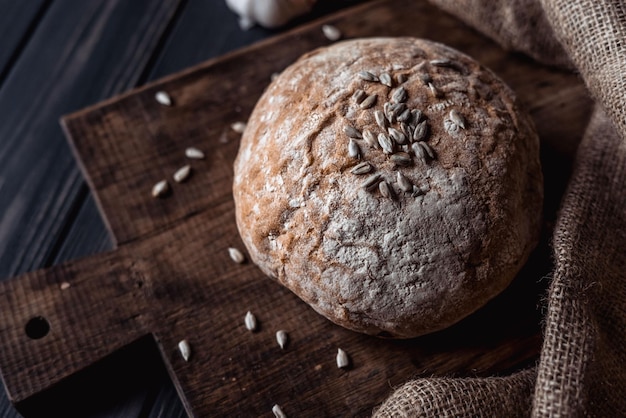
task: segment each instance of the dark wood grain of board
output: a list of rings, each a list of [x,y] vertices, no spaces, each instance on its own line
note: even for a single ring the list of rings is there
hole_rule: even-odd
[[[24,401],[147,335],[152,336],[176,386],[190,412],[196,416],[215,414],[268,416],[273,403],[280,403],[289,415],[301,416],[365,416],[396,386],[411,376],[423,374],[483,375],[513,370],[534,361],[540,344],[538,312],[534,309],[541,290],[536,281],[550,269],[545,240],[513,286],[487,307],[451,329],[413,341],[386,341],[355,334],[330,324],[286,290],[263,276],[253,265],[234,266],[227,257],[226,248],[240,244],[234,224],[230,194],[231,164],[237,150],[237,137],[228,127],[231,122],[246,118],[273,72],[281,70],[302,53],[327,42],[316,23],[252,48],[200,66],[68,117],[67,127],[90,184],[119,247],[109,253],[28,274],[1,287],[0,297],[9,309],[2,312],[2,322],[13,325],[0,330],[4,344],[0,361],[5,382],[16,402]],[[376,35],[407,35],[431,37],[465,51],[496,71],[518,92],[522,102],[531,110],[544,144],[566,153],[558,144],[575,143],[582,131],[589,106],[583,86],[574,76],[538,66],[525,58],[505,52],[450,17],[425,4],[405,0],[373,4],[329,18],[348,37]],[[194,175],[186,185],[175,188],[171,198],[154,202],[147,193],[155,180],[168,175],[181,163],[181,151],[190,144],[210,150],[208,159],[194,165]],[[24,324],[41,315],[52,327],[46,337],[33,341],[23,332]],[[345,372],[334,368],[334,354],[339,345],[353,356],[353,367]],[[252,335],[242,327],[243,316],[249,308],[258,313],[262,330]],[[287,326],[294,341],[284,353],[273,341],[273,331]],[[153,92],[165,88],[174,98],[176,106],[165,109],[154,104]],[[180,338],[188,338],[194,350],[192,361],[184,363],[175,349]],[[56,353],[69,353],[69,362],[58,361]],[[72,286],[61,291],[63,281]]]

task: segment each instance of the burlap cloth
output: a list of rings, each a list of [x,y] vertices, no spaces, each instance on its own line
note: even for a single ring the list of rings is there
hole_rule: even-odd
[[[516,416],[553,417],[595,416],[602,417],[626,417],[626,1],[617,0],[429,0],[434,4],[464,20],[508,49],[521,51],[543,63],[572,69],[581,75],[596,103],[593,115],[576,154],[573,173],[562,201],[552,239],[554,266],[548,297],[542,350],[537,366],[510,376],[486,378],[430,378],[411,381],[400,387],[374,412],[374,417],[459,416],[512,417]]]

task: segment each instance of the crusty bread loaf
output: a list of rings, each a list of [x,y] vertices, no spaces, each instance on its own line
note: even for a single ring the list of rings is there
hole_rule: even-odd
[[[352,330],[387,337],[408,338],[439,330],[464,318],[503,290],[513,279],[539,239],[543,192],[538,139],[530,117],[519,109],[513,92],[498,77],[464,54],[441,44],[410,38],[368,38],[341,42],[306,54],[275,79],[257,103],[243,135],[235,165],[233,189],[238,229],[253,261],[268,275],[278,280],[329,320]]]

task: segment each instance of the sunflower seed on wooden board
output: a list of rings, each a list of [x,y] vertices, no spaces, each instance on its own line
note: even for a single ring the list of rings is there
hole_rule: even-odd
[[[423,141],[427,138],[428,134],[428,128],[427,121],[425,120],[417,124],[413,133],[413,140],[416,141]]]
[[[231,129],[237,133],[242,134],[245,130],[247,125],[246,123],[241,121],[236,121],[238,122],[235,122],[230,125]]]
[[[405,88],[401,86],[397,89],[396,89],[392,96],[392,100],[397,103],[401,103],[405,102],[408,98],[408,94]]]
[[[379,80],[377,76],[372,73],[368,71],[360,71],[358,74],[358,75],[362,80],[367,81],[376,82]]]
[[[389,73],[385,72],[384,72],[379,75],[379,79],[380,83],[389,87],[392,87],[393,85],[393,81]]]
[[[367,95],[364,90],[358,89],[353,93],[352,98],[357,104],[360,104],[367,96]]]
[[[287,418],[287,415],[286,415],[278,404],[276,404],[272,407],[272,411],[275,417],[276,418]]]
[[[361,154],[360,148],[354,139],[350,138],[348,145],[348,153],[349,157],[354,158],[360,158]]]
[[[191,354],[191,348],[187,340],[183,338],[178,344],[178,348],[181,355],[186,362],[190,360]]]
[[[375,110],[374,112],[374,116],[377,123],[382,129],[386,129],[388,125],[388,122],[382,110]]]
[[[189,165],[185,165],[177,170],[173,175],[173,179],[178,183],[181,183],[188,179],[191,173],[191,166]]]
[[[257,330],[257,326],[258,326],[256,317],[255,316],[251,311],[248,311],[245,316],[244,321],[247,330],[251,331],[253,332]]]
[[[350,125],[345,125],[344,128],[344,133],[350,138],[360,139],[362,138],[362,134],[357,129]]]
[[[372,132],[368,130],[364,130],[362,134],[364,139],[367,144],[376,149],[380,147],[377,140],[375,136]]]
[[[322,31],[324,35],[328,40],[332,41],[336,41],[340,39],[342,35],[341,31],[336,27],[332,25],[326,24],[322,26]]]
[[[159,91],[155,93],[155,98],[157,102],[165,106],[172,106],[172,100],[170,96],[167,92],[163,91]]]
[[[360,103],[360,107],[363,109],[368,109],[370,108],[376,103],[377,99],[377,95],[375,94],[369,96]]]
[[[241,251],[236,248],[230,247],[229,249],[228,247],[228,252],[231,259],[235,262],[239,264],[241,264],[245,261],[245,257]]]
[[[396,181],[401,190],[405,192],[409,192],[413,190],[413,186],[411,182],[399,171],[397,173],[397,177]]]
[[[465,119],[462,114],[455,109],[452,109],[449,113],[449,118],[453,123],[459,127],[459,128],[464,129],[466,128],[466,123]]]
[[[366,190],[370,191],[377,187],[378,183],[382,180],[380,173],[376,173],[367,178],[363,184],[362,185]]]
[[[185,154],[187,158],[192,159],[203,159],[205,158],[205,154],[200,150],[194,147],[190,147],[185,150]]]
[[[383,133],[379,133],[377,139],[378,137],[378,142],[382,149],[385,154],[392,154],[394,150],[394,144],[390,137]]]
[[[336,357],[336,363],[338,368],[346,368],[350,365],[350,360],[348,355],[343,349],[339,348]]]
[[[164,197],[169,191],[169,183],[165,180],[161,180],[154,185],[151,192],[152,196],[156,198],[159,197]]]
[[[71,284],[69,282],[65,281],[60,284],[60,289],[62,290],[66,290],[70,288],[71,286]]]
[[[370,163],[366,162],[363,162],[353,167],[350,171],[353,174],[357,175],[361,175],[366,174],[372,171],[373,167]]]
[[[388,133],[389,135],[397,144],[402,145],[407,143],[407,139],[405,134],[398,130],[392,127],[388,128]]]
[[[397,152],[399,153],[392,154],[390,158],[391,158],[392,162],[398,166],[406,167],[407,166],[411,165],[412,161],[411,157],[408,153],[404,152]]]
[[[273,72],[270,77],[271,82],[272,81],[275,81],[280,75],[280,73],[278,72]]]
[[[280,330],[276,332],[276,338],[277,342],[281,349],[284,349],[287,345],[289,341],[289,338],[288,333],[284,330]]]

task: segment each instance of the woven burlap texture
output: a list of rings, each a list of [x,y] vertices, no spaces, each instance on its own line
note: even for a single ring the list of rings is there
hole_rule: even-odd
[[[596,103],[594,112],[576,154],[573,171],[559,211],[552,241],[555,266],[547,300],[543,345],[537,367],[506,377],[454,379],[428,378],[411,381],[397,389],[373,414],[377,417],[453,416],[614,417],[626,416],[626,3],[619,0],[431,0],[434,4],[462,19],[506,48],[523,52],[543,63],[574,69],[581,75]]]

